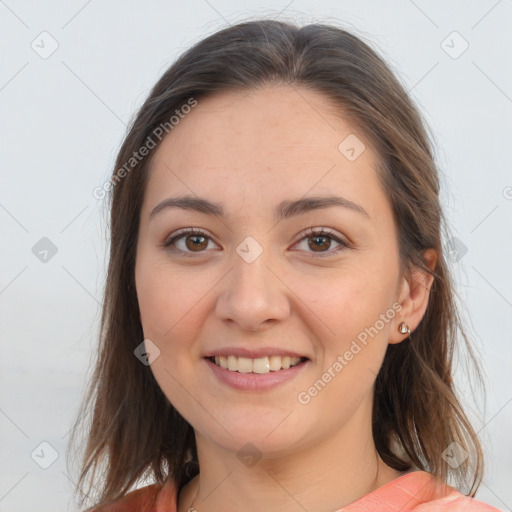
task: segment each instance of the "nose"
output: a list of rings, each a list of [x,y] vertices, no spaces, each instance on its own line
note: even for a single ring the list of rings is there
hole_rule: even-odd
[[[279,321],[285,320],[290,315],[290,302],[288,298],[289,291],[278,269],[266,255],[267,251],[263,252],[256,260],[249,263],[237,254],[234,254],[232,269],[219,285],[221,289],[216,304],[216,313],[218,318],[224,321],[236,324],[242,330],[256,332]]]

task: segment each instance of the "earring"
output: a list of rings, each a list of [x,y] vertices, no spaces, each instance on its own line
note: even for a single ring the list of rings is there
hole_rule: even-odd
[[[410,330],[409,326],[405,322],[401,322],[398,327],[399,332],[402,334],[410,334]]]

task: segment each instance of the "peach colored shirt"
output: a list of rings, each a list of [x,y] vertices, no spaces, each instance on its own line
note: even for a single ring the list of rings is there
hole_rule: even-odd
[[[452,487],[442,484],[436,488],[435,480],[430,473],[423,471],[414,471],[405,474],[384,485],[346,506],[333,512],[457,512],[461,511],[470,512],[500,512],[499,509],[462,494]],[[162,486],[153,484],[129,493],[115,502],[92,509],[92,512],[177,512],[177,488],[170,479]]]

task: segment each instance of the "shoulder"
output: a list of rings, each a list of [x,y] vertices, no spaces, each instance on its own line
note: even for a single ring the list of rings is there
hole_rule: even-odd
[[[442,485],[442,491],[438,494],[437,492],[424,502],[418,504],[410,510],[413,512],[460,512],[464,511],[471,512],[501,512],[500,510],[490,505],[469,496],[464,495],[456,489],[448,485]]]
[[[450,495],[443,498],[433,500],[419,505],[413,508],[411,512],[483,512],[501,512],[500,510],[490,505],[471,497],[462,494],[455,491]]]
[[[124,496],[110,503],[104,504],[88,509],[83,512],[160,512],[165,507],[166,512],[175,512],[173,500],[175,500],[175,489],[173,484],[170,482],[162,486],[158,484],[152,484],[130,492]]]
[[[341,510],[345,512],[368,512],[372,511],[417,512],[501,512],[500,510],[461,493],[456,489],[442,482],[426,471],[411,471],[391,481]]]

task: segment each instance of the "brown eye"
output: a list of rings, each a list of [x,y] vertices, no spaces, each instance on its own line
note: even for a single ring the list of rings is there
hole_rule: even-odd
[[[192,251],[199,251],[206,248],[208,245],[207,238],[203,236],[197,235],[185,235],[185,241],[186,247]]]
[[[324,249],[326,250],[330,249],[331,241],[330,237],[326,236],[315,236],[311,237],[308,237],[308,246],[314,251],[320,250],[322,253]]]
[[[198,253],[205,252],[211,239],[203,232],[192,229],[185,229],[180,232],[167,241],[163,243],[163,247],[173,252],[180,253],[186,255],[190,255],[190,253]]]
[[[342,250],[350,247],[349,243],[344,241],[333,233],[334,232],[329,229],[322,228],[322,229],[309,228],[306,232],[302,239],[299,240],[298,245],[307,240],[307,248],[302,250],[311,253],[316,253],[312,255],[322,257],[327,256],[331,256]],[[331,248],[333,242],[339,245],[337,247]]]

